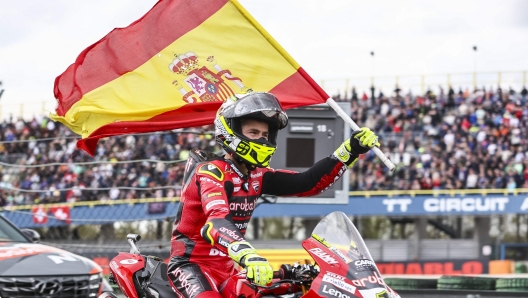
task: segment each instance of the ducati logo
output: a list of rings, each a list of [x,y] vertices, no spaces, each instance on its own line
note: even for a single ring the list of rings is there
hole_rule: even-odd
[[[252,186],[256,193],[260,192],[259,191],[259,185],[260,187],[259,181],[254,181],[250,184],[252,184]]]

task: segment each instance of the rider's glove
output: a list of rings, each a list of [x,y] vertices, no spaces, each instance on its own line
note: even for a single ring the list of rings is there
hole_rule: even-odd
[[[378,136],[367,127],[363,127],[359,130],[353,132],[351,137],[341,144],[333,154],[333,156],[345,164],[349,169],[353,166],[357,160],[360,154],[366,153],[375,146],[379,147]]]
[[[257,254],[255,249],[247,242],[243,241],[232,242],[228,247],[228,253],[230,258],[231,258],[241,266],[246,269],[247,273],[246,274],[247,278],[252,279],[254,283],[255,283],[261,286],[265,286],[271,282],[273,277],[273,270],[266,259],[262,257]]]

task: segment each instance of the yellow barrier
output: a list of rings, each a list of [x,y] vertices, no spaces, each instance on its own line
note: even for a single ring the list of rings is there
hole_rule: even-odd
[[[509,274],[513,273],[513,264],[514,264],[512,260],[491,260],[493,261],[489,261],[489,274]]]
[[[265,257],[273,268],[274,270],[278,270],[282,264],[292,264],[308,259],[313,264],[314,262],[310,255],[303,249],[259,249],[258,251],[259,255]]]

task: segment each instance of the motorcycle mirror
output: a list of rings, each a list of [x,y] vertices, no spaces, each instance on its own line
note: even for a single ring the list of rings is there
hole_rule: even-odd
[[[128,234],[127,236],[127,240],[130,246],[130,253],[133,254],[139,255],[140,253],[139,249],[136,244],[141,238],[141,236],[137,234]]]
[[[132,241],[137,242],[141,240],[141,236],[137,234],[128,234],[127,237],[127,239],[134,240]]]

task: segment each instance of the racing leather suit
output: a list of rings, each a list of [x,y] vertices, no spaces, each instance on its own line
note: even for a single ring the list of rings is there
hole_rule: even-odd
[[[244,235],[259,197],[263,194],[282,196],[311,196],[319,194],[338,180],[347,168],[343,163],[332,157],[322,159],[305,172],[300,173],[284,170],[276,170],[269,168],[256,168],[245,177],[231,161],[218,156],[218,158],[198,164],[193,175],[184,187],[174,225],[171,242],[171,253],[168,271],[174,290],[179,297],[221,297],[218,293],[218,286],[235,273],[235,262],[228,256],[227,248],[230,243],[245,240]]]

